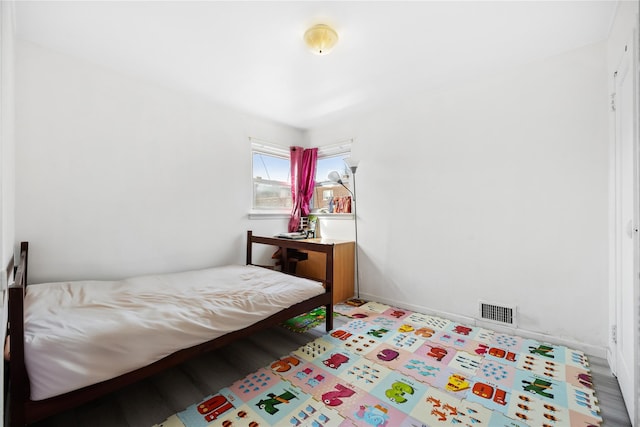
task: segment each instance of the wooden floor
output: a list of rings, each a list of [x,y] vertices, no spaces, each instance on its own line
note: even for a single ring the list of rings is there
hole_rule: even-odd
[[[199,401],[206,396],[261,368],[323,334],[322,327],[303,334],[295,333],[279,327],[268,330],[261,334],[232,344],[215,352],[202,356],[187,363],[76,409],[59,415],[33,426],[40,427],[150,427],[165,420],[169,416]],[[609,372],[605,359],[590,357],[596,390],[604,420],[603,426],[610,427],[631,426],[624,407],[617,381]],[[343,318],[337,317],[335,326],[339,326]]]
[[[599,400],[599,405],[601,409],[604,420],[603,426],[614,427],[625,427],[632,426],[627,413],[617,380],[611,373],[607,361],[601,358],[589,356],[589,360],[596,391],[596,396]]]

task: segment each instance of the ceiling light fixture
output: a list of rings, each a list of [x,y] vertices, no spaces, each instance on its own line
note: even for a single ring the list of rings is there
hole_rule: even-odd
[[[319,55],[324,55],[328,54],[338,41],[338,35],[336,31],[328,25],[322,24],[317,24],[307,30],[304,35],[305,42],[313,53]]]

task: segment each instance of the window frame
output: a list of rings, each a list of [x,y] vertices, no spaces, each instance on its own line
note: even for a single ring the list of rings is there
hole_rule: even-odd
[[[260,154],[288,161],[288,166],[290,171],[290,148],[268,142],[250,138],[251,142],[251,203],[250,216],[271,217],[287,217],[290,215],[291,207],[278,207],[272,208],[256,207],[255,203],[256,199],[256,183],[254,175],[254,160],[255,154]],[[290,193],[290,177],[289,175],[289,195]]]
[[[318,161],[322,159],[337,157],[341,157],[343,163],[346,159],[351,157],[352,149],[352,140],[348,140],[339,143],[318,147]],[[315,212],[318,208],[316,204],[315,195],[319,188],[326,187],[334,187],[337,185],[326,185],[332,181],[330,181],[326,177],[323,181],[316,181],[314,192],[314,196],[312,200],[312,209],[313,215],[331,217],[351,217],[354,213],[325,213]],[[347,186],[351,192],[353,191],[350,185],[352,173],[345,163],[345,169],[348,173],[350,181]]]
[[[263,219],[288,218],[291,212],[291,208],[256,208],[255,201],[254,155],[256,153],[287,160],[290,168],[290,147],[286,147],[277,144],[254,138],[249,138],[251,143],[251,187],[252,185],[249,219]],[[351,156],[352,139],[342,142],[318,147],[318,160],[326,158],[341,156],[343,161]],[[354,213],[320,213],[314,212],[313,215],[339,219],[347,219],[352,217]],[[314,190],[314,195],[317,188],[331,181],[327,179],[320,182],[316,182]],[[315,200],[312,199],[312,211],[315,210]],[[347,167],[346,169],[351,177],[351,172]]]

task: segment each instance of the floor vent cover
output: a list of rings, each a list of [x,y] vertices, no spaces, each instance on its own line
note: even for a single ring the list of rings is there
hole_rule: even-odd
[[[498,305],[481,301],[480,302],[479,306],[480,312],[480,318],[498,323],[514,326],[516,325],[516,306],[508,306]]]

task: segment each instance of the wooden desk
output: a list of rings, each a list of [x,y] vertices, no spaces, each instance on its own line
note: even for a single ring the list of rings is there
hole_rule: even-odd
[[[304,241],[316,242],[323,244],[334,244],[334,249],[333,258],[334,262],[333,267],[333,304],[341,302],[354,296],[355,258],[355,241],[348,241],[331,239],[317,238],[315,239],[308,239]],[[319,252],[307,252],[308,259],[297,263],[296,269],[297,275],[319,280],[324,280],[325,276],[325,261],[326,255]]]

